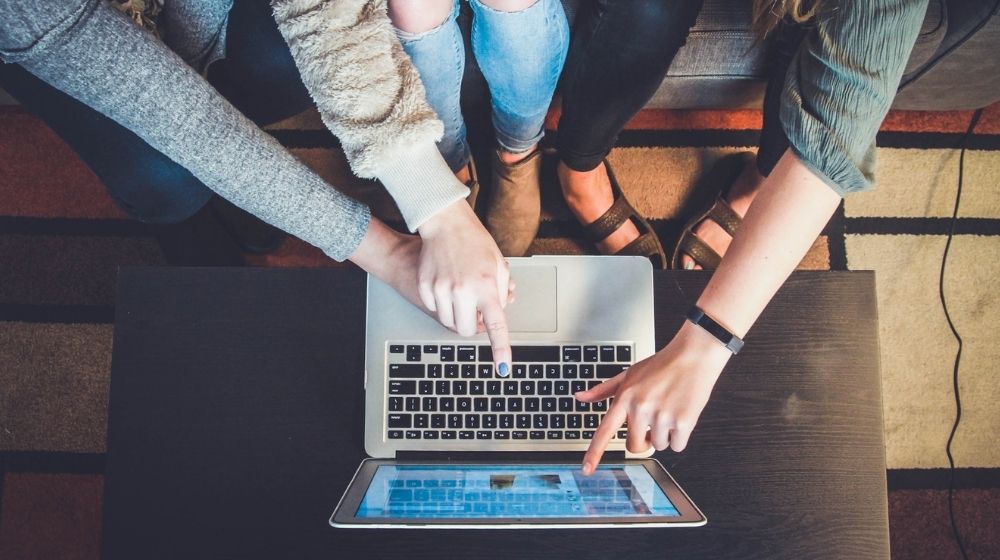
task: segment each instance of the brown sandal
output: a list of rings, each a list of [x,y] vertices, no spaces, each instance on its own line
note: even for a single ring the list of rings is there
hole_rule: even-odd
[[[709,219],[715,222],[728,234],[733,237],[741,224],[743,219],[732,209],[727,200],[728,192],[746,166],[753,161],[754,156],[753,152],[742,152],[725,156],[717,161],[699,183],[698,187],[719,189],[717,196],[705,210],[695,215],[686,225],[682,231],[673,253],[671,268],[680,269],[682,256],[686,254],[705,270],[715,270],[723,259],[714,249],[693,233],[693,229],[704,220]]]
[[[656,268],[666,268],[668,262],[665,252],[659,239],[650,224],[634,209],[626,198],[619,185],[607,160],[604,163],[610,182],[614,201],[611,207],[601,216],[589,224],[583,226],[585,238],[592,243],[596,243],[606,238],[621,227],[627,220],[631,220],[640,232],[640,236],[615,253],[616,255],[639,256],[649,257]]]

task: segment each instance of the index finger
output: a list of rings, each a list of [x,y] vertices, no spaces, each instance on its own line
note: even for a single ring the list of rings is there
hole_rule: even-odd
[[[589,476],[595,471],[610,441],[625,422],[627,415],[624,407],[617,399],[602,420],[592,440],[584,457],[582,469],[585,476]]]
[[[508,329],[505,314],[503,309],[494,297],[481,303],[481,310],[484,325],[491,343],[496,371],[500,377],[506,377],[510,374],[512,355]]]

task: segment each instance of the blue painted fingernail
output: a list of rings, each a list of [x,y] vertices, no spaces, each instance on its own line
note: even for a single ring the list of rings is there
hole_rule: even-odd
[[[507,377],[509,374],[509,365],[505,362],[500,362],[498,369],[498,375],[501,377]]]

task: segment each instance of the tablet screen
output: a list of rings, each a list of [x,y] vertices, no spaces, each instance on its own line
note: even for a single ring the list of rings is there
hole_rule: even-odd
[[[648,471],[641,465],[610,465],[601,465],[591,477],[584,476],[578,468],[560,465],[379,465],[356,513],[356,518],[402,518],[462,519],[515,517],[520,519],[543,518],[620,518],[673,517],[681,515]]]

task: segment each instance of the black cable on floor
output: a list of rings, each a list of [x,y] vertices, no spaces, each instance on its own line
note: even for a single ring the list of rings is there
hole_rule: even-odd
[[[953,370],[953,387],[956,409],[955,419],[946,446],[946,452],[949,463],[948,509],[952,531],[963,559],[968,560],[967,553],[954,514],[954,494],[955,464],[952,452],[952,444],[961,420],[962,411],[959,384],[959,368],[963,345],[963,341],[951,318],[946,301],[944,289],[944,283],[947,260],[956,225],[960,205],[963,183],[964,161],[967,143],[982,114],[982,108],[974,112],[967,130],[960,143],[960,154],[958,176],[958,185],[952,218],[950,224],[948,236],[942,258],[939,279],[939,297],[950,329],[958,344]]]

